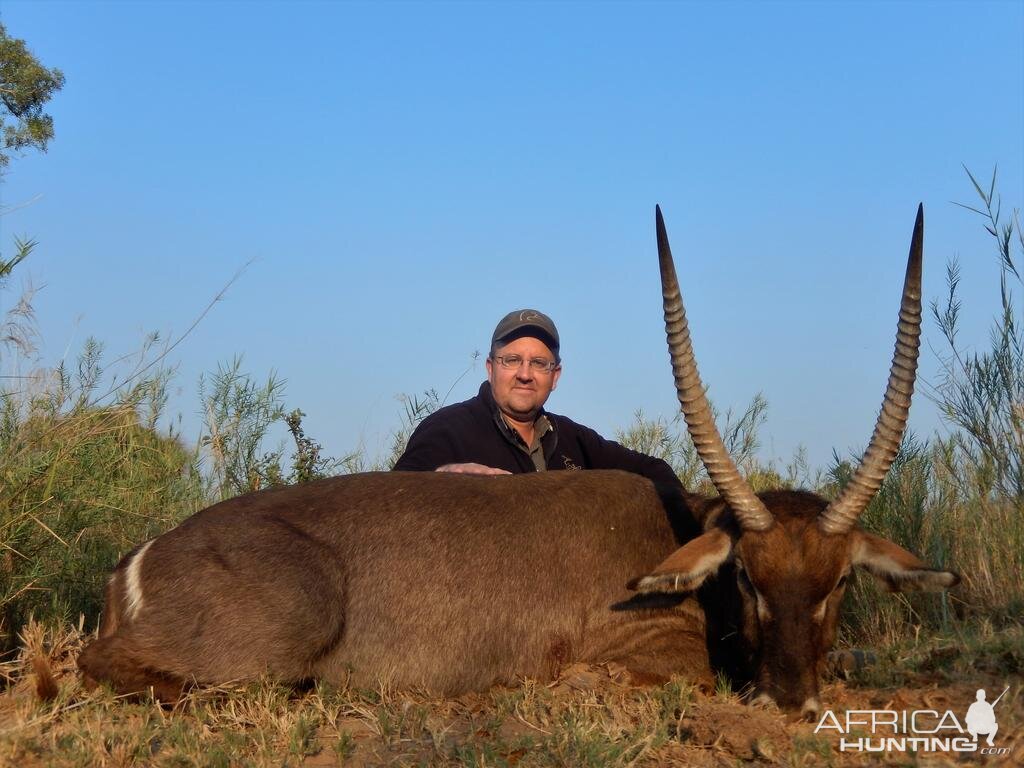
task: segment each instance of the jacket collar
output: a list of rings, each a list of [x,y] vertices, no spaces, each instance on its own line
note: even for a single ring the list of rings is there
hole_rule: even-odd
[[[511,444],[521,447],[522,440],[505,421],[494,399],[490,383],[486,379],[481,385],[477,396],[486,407],[496,427],[505,439]],[[546,459],[550,460],[557,442],[555,421],[542,407],[537,418],[544,417],[548,425],[548,429],[541,438],[541,442]]]

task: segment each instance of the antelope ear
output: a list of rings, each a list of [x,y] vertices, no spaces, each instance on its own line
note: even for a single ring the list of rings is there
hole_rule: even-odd
[[[718,528],[714,528],[691,541],[673,553],[650,574],[631,581],[628,587],[643,593],[658,592],[687,592],[697,589],[706,577],[716,572],[721,565],[731,557],[733,545],[730,535]]]
[[[889,591],[936,591],[952,587],[960,582],[960,577],[955,573],[931,568],[905,549],[884,538],[858,530],[853,531],[852,564],[863,567],[886,584]]]

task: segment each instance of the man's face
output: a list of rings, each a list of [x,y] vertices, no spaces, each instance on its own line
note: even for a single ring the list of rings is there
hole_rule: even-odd
[[[552,363],[556,358],[547,345],[537,338],[522,337],[496,349],[495,355],[500,357],[515,355],[522,358],[521,364],[515,369],[504,368],[497,360],[487,359],[485,364],[494,399],[502,413],[517,421],[532,422],[550,394],[554,390],[561,372],[560,366],[549,372],[537,372],[530,367],[529,361],[537,358]]]

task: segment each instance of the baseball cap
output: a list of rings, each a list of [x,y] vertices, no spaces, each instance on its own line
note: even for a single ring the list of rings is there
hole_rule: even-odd
[[[522,336],[527,334],[517,332],[527,329],[537,332],[536,336],[542,340],[557,357],[560,345],[558,332],[552,320],[545,314],[533,309],[523,309],[510,312],[499,321],[492,335],[492,347],[513,335]]]

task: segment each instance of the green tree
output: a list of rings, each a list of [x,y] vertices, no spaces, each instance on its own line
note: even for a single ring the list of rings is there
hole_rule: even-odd
[[[42,110],[45,105],[54,94],[63,87],[65,79],[63,74],[58,68],[49,69],[42,65],[28,49],[24,40],[9,37],[4,25],[0,23],[0,131],[3,137],[3,146],[0,150],[0,173],[8,165],[11,153],[30,147],[45,151],[49,140],[54,137],[53,118]],[[8,122],[11,117],[14,123]]]

